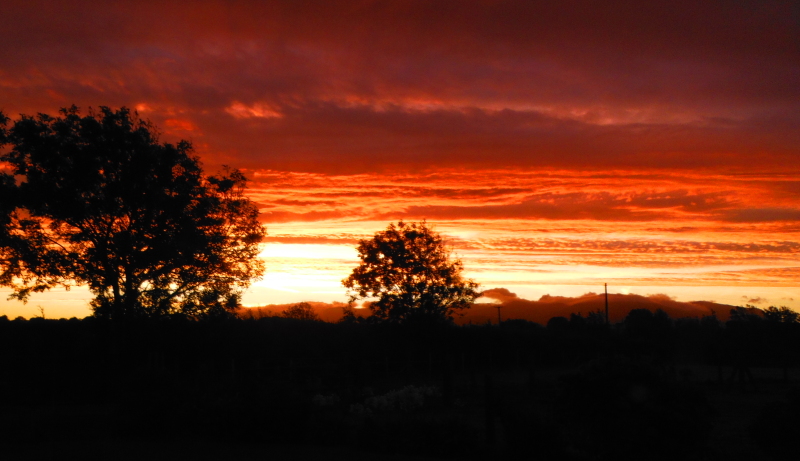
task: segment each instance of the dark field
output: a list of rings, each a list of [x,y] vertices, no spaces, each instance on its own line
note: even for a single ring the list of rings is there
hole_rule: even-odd
[[[313,459],[660,459],[796,459],[800,406],[797,325],[744,317],[723,325],[708,318],[619,323],[610,328],[576,319],[544,327],[525,321],[506,321],[503,325],[418,329],[351,323],[334,324],[278,318],[208,322],[171,321],[118,324],[94,320],[0,320],[1,377],[0,434],[3,459]]]

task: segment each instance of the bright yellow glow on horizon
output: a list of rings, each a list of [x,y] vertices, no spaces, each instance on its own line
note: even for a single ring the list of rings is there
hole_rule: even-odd
[[[357,253],[354,247],[341,245],[307,244],[296,244],[268,243],[263,245],[263,249],[258,256],[269,261],[270,258],[289,258],[322,259],[357,260]]]
[[[655,175],[651,178],[633,177],[617,172],[596,173],[501,171],[441,171],[432,176],[411,174],[334,176],[267,172],[252,175],[258,180],[250,190],[252,197],[265,205],[269,235],[260,252],[267,271],[243,296],[247,306],[313,301],[348,301],[342,282],[359,262],[356,242],[385,229],[390,222],[427,220],[444,238],[464,264],[465,276],[480,282],[483,289],[506,288],[529,300],[545,296],[576,296],[600,291],[606,282],[611,293],[666,294],[680,301],[712,300],[739,306],[753,299],[762,299],[760,306],[783,305],[800,310],[800,225],[794,221],[725,221],[729,209],[736,206],[747,212],[760,206],[752,197],[776,207],[796,206],[782,194],[771,200],[767,189],[774,184],[760,177],[735,176],[703,177]],[[51,317],[88,316],[89,292],[77,286],[70,293],[60,290],[34,295],[27,305],[12,301],[0,301],[7,316],[35,317],[40,303]],[[722,199],[719,211],[695,208],[696,196],[709,198],[709,208]],[[639,215],[626,214],[634,201]],[[323,219],[303,215],[325,211]],[[589,213],[584,219],[575,219],[574,214]],[[561,205],[572,209],[562,216]],[[766,208],[779,214],[783,208]],[[539,194],[545,199],[533,200]]]

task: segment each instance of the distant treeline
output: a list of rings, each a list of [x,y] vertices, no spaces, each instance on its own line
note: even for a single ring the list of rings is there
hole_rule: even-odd
[[[263,383],[285,378],[301,382],[303,391],[320,392],[355,385],[382,373],[424,376],[449,365],[465,372],[483,373],[493,370],[575,366],[605,357],[622,356],[666,367],[675,373],[682,364],[695,364],[711,367],[729,367],[718,379],[750,386],[745,371],[753,367],[773,367],[789,374],[791,369],[800,366],[800,324],[790,310],[787,317],[739,307],[724,324],[714,316],[692,319],[672,319],[664,313],[641,309],[631,311],[624,321],[608,327],[601,315],[555,317],[545,326],[523,320],[507,320],[500,325],[474,325],[421,329],[353,322],[332,323],[277,317],[250,320],[232,319],[202,322],[176,319],[118,323],[93,318],[62,320],[0,318],[0,358],[5,379],[0,380],[0,392],[33,401],[117,401],[123,396],[139,399],[158,398],[173,394],[161,388],[160,380],[147,384],[138,381],[168,375],[167,383],[183,382],[180,398],[202,390],[211,381],[225,379],[260,387]]]
[[[749,366],[797,366],[800,356],[794,353],[800,345],[800,320],[797,313],[787,308],[771,308],[763,310],[750,306],[733,308],[726,323],[713,316],[674,319],[662,310],[634,309],[620,322],[608,326],[601,312],[550,318],[546,325],[518,319],[504,320],[499,328],[494,324],[410,328],[400,325],[370,324],[369,318],[357,317],[335,323],[276,315],[259,318],[227,318],[199,321],[177,318],[143,320],[121,323],[90,317],[79,319],[8,318],[0,315],[0,349],[5,369],[33,368],[94,373],[105,371],[164,369],[183,371],[198,368],[220,373],[229,368],[244,370],[266,367],[290,361],[319,361],[342,364],[355,361],[420,360],[471,362],[478,369],[525,364],[536,366],[572,365],[606,355],[618,354],[645,357],[667,363],[674,361],[726,365],[743,363]]]

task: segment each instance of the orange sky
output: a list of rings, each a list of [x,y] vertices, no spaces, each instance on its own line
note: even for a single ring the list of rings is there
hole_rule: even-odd
[[[504,287],[533,300],[544,294],[572,296],[599,289],[606,280],[618,292],[666,293],[679,299],[800,306],[800,5],[789,1],[656,2],[416,1],[388,2],[285,1],[195,2],[103,2],[41,2],[5,1],[0,22],[0,110],[9,115],[51,113],[66,105],[131,107],[160,126],[165,140],[191,139],[209,172],[226,163],[246,170],[270,233],[263,251],[269,271],[246,297],[247,304],[345,300],[339,282],[356,263],[354,244],[394,221],[426,219],[446,235],[472,277],[491,289]],[[2,300],[6,315],[37,315],[40,304],[59,315],[86,315],[85,294],[79,290],[47,294],[25,306]]]

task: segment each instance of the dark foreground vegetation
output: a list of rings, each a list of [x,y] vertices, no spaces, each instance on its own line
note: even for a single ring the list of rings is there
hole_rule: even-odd
[[[554,319],[545,326],[513,319],[497,325],[428,328],[346,322],[336,324],[279,317],[257,319],[153,320],[119,323],[96,318],[61,320],[0,318],[0,443],[7,459],[52,457],[68,448],[90,458],[102,451],[115,459],[173,459],[188,456],[198,459],[243,459],[321,457],[340,459],[380,459],[387,454],[450,459],[770,459],[798,459],[793,436],[800,427],[799,371],[800,327],[794,316],[767,315],[742,308],[724,325],[714,317],[674,320],[661,313],[633,310],[623,323],[607,327],[599,316]]]

